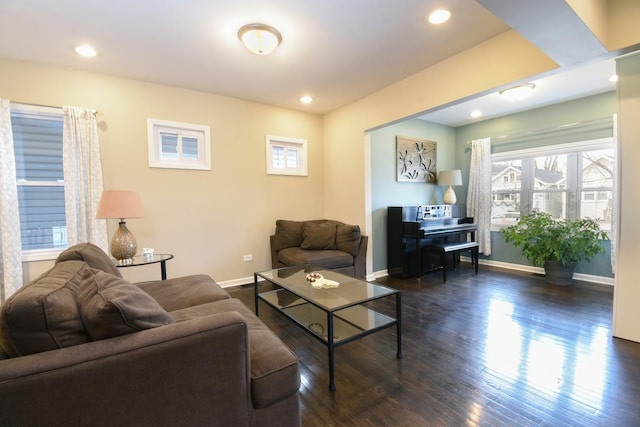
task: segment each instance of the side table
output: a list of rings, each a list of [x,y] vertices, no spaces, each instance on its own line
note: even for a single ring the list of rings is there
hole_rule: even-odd
[[[130,259],[126,260],[114,260],[116,267],[120,268],[140,266],[149,264],[160,263],[161,271],[161,279],[165,281],[167,277],[166,270],[166,261],[167,261],[175,257],[171,254],[155,254],[151,256],[143,255],[137,255]]]

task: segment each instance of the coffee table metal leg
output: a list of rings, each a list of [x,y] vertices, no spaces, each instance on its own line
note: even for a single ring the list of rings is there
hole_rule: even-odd
[[[329,388],[331,392],[336,390],[334,379],[334,344],[333,321],[333,316],[332,312],[327,312],[327,336],[328,346],[329,368],[330,381]]]
[[[402,310],[401,297],[401,293],[396,293],[396,308],[397,330],[397,359],[403,359],[402,348],[402,321],[401,316]]]

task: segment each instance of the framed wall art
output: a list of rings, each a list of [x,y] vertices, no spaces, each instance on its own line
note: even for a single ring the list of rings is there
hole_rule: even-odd
[[[437,157],[436,154],[437,142],[410,137],[396,136],[396,142],[397,148],[396,152],[397,158],[397,182],[417,182],[436,183],[437,175],[436,161]]]

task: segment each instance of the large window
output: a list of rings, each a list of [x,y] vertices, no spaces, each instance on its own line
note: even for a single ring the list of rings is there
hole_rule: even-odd
[[[537,210],[547,212],[556,218],[583,218],[588,217],[599,221],[603,230],[611,231],[615,169],[613,144],[610,139],[598,140],[496,154],[492,155],[492,226],[496,228],[515,223],[520,216]]]
[[[63,115],[61,109],[21,106],[11,107],[11,121],[14,144],[18,198],[19,205],[22,245],[22,251],[37,251],[63,248],[67,246],[62,149]]]

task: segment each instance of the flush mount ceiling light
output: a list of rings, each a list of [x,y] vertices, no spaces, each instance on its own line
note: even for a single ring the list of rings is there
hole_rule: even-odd
[[[306,104],[310,104],[313,100],[311,96],[306,95],[301,97],[300,96],[299,101],[302,103]]]
[[[282,41],[282,36],[276,29],[268,25],[256,23],[245,25],[238,30],[238,37],[249,50],[254,53],[260,55],[267,55],[274,51]]]
[[[531,94],[535,87],[534,83],[527,83],[519,85],[500,91],[500,95],[511,101],[519,101],[525,98]]]
[[[445,22],[449,20],[451,16],[451,12],[447,10],[443,9],[439,9],[434,11],[429,15],[428,20],[431,24],[440,24]]]

